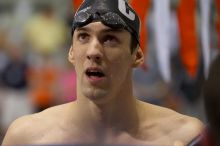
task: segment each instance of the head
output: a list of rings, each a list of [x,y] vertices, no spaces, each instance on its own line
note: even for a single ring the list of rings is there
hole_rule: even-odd
[[[99,21],[103,23],[105,25],[116,29],[121,28],[125,29],[130,33],[132,38],[130,44],[131,53],[133,53],[133,51],[139,47],[140,20],[139,17],[126,0],[84,0],[80,7],[76,12],[74,18],[72,28],[72,34],[73,34],[76,28],[84,26],[92,22]]]
[[[125,0],[84,0],[74,17],[72,30],[73,32],[73,42],[69,54],[69,60],[74,64],[77,75],[77,85],[78,87],[77,92],[81,93],[85,96],[97,100],[103,99],[107,96],[118,96],[116,94],[123,90],[131,89],[131,84],[132,68],[138,66],[143,63],[143,54],[139,46],[139,33],[140,23],[139,18],[137,15]],[[128,91],[129,94],[131,91]]]

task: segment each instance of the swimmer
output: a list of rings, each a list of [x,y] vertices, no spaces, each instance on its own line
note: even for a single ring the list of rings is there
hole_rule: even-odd
[[[74,65],[77,76],[77,101],[50,108],[42,112],[20,118],[13,122],[9,128],[3,141],[3,145],[31,145],[60,144],[79,144],[116,145],[126,144],[135,145],[181,146],[186,145],[193,139],[198,136],[203,128],[203,124],[198,119],[183,115],[169,109],[140,101],[133,95],[132,88],[132,69],[138,67],[144,62],[144,56],[142,51],[139,46],[140,24],[139,17],[126,0],[84,0],[79,9],[77,10],[73,19],[72,32],[72,45],[69,50],[68,59]]]

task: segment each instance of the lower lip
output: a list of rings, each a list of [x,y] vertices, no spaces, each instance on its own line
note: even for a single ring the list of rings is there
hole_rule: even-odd
[[[88,79],[90,83],[94,85],[99,83],[105,79],[105,77],[99,77],[91,76],[87,76]]]

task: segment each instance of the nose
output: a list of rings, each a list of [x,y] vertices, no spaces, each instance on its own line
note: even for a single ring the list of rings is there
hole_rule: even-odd
[[[88,59],[95,62],[99,63],[102,59],[103,57],[102,46],[100,42],[98,41],[100,40],[94,39],[91,43],[87,51],[87,59]]]

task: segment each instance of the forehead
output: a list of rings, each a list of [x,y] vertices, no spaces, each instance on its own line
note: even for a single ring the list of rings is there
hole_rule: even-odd
[[[84,31],[90,32],[101,33],[112,33],[119,34],[123,34],[127,35],[130,34],[128,31],[122,28],[118,29],[115,29],[107,26],[100,22],[94,22],[90,23],[82,27],[80,27],[76,28],[75,32]]]

